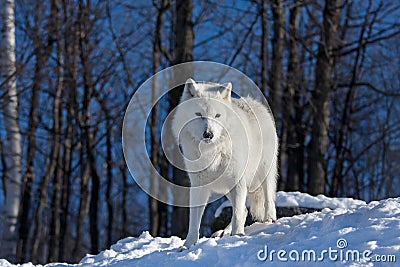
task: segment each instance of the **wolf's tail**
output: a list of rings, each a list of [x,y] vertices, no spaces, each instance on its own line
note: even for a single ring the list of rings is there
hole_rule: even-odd
[[[250,208],[250,212],[254,220],[261,222],[264,220],[265,210],[264,204],[265,202],[265,197],[264,192],[262,186],[259,186],[256,190],[250,193],[249,192]]]

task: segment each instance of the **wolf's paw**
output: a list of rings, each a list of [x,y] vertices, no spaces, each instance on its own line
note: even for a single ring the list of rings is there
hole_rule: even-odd
[[[220,237],[220,238],[224,236],[231,235],[231,231],[226,229],[222,230],[219,230],[214,233],[213,233],[211,237],[213,238]]]
[[[229,223],[226,227],[225,229],[217,231],[214,233],[213,233],[211,237],[213,238],[218,237],[228,236],[231,235],[232,231],[232,223]]]
[[[188,249],[189,248],[184,245],[180,247],[177,249],[177,252],[182,252]]]
[[[198,236],[196,235],[188,235],[184,243],[181,247],[179,247],[177,251],[180,252],[181,252],[188,249],[192,246],[196,244],[198,240]]]
[[[277,217],[266,216],[266,219],[265,217],[264,223],[269,223],[270,224],[275,223],[277,219],[275,218]]]
[[[235,236],[242,237],[246,235],[243,233],[238,233],[234,234],[230,234],[233,236]]]

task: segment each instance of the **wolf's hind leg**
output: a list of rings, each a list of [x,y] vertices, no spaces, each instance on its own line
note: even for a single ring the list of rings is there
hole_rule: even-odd
[[[275,203],[276,193],[277,180],[276,175],[276,167],[274,163],[270,172],[262,184],[265,200],[264,204],[265,210],[264,222],[271,223],[276,221],[277,220]]]

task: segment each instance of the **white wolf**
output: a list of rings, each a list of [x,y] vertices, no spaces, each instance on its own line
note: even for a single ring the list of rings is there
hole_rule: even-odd
[[[244,235],[244,226],[247,214],[246,201],[247,196],[250,203],[250,211],[254,219],[263,222],[272,222],[276,220],[275,200],[276,190],[278,142],[273,118],[267,107],[250,97],[236,98],[231,97],[232,84],[198,83],[191,79],[187,79],[180,103],[175,112],[172,124],[173,133],[178,140],[184,158],[185,168],[188,173],[191,183],[190,196],[190,219],[188,235],[184,244],[178,251],[187,249],[198,241],[201,219],[208,199],[212,193],[225,194],[232,203],[233,213],[230,224],[223,230],[217,232],[212,236],[235,235]]]

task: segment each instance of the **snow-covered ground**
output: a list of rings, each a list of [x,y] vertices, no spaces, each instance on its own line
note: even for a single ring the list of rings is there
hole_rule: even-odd
[[[183,240],[176,237],[167,238],[153,237],[147,232],[136,238],[131,237],[121,240],[110,248],[96,255],[89,255],[82,259],[80,263],[74,266],[82,267],[89,266],[113,266],[117,267],[128,266],[226,266],[291,266],[295,262],[301,266],[333,266],[399,266],[400,258],[400,198],[389,199],[367,204],[362,201],[347,199],[330,199],[323,196],[313,197],[306,194],[278,192],[277,201],[279,206],[306,206],[314,208],[323,208],[322,212],[282,218],[273,224],[266,224],[256,223],[246,228],[246,237],[228,236],[221,238],[201,238],[197,244],[186,251],[179,253],[175,250],[183,244]],[[13,266],[4,260],[0,260],[0,267]],[[46,266],[72,266],[67,264],[52,264]]]

